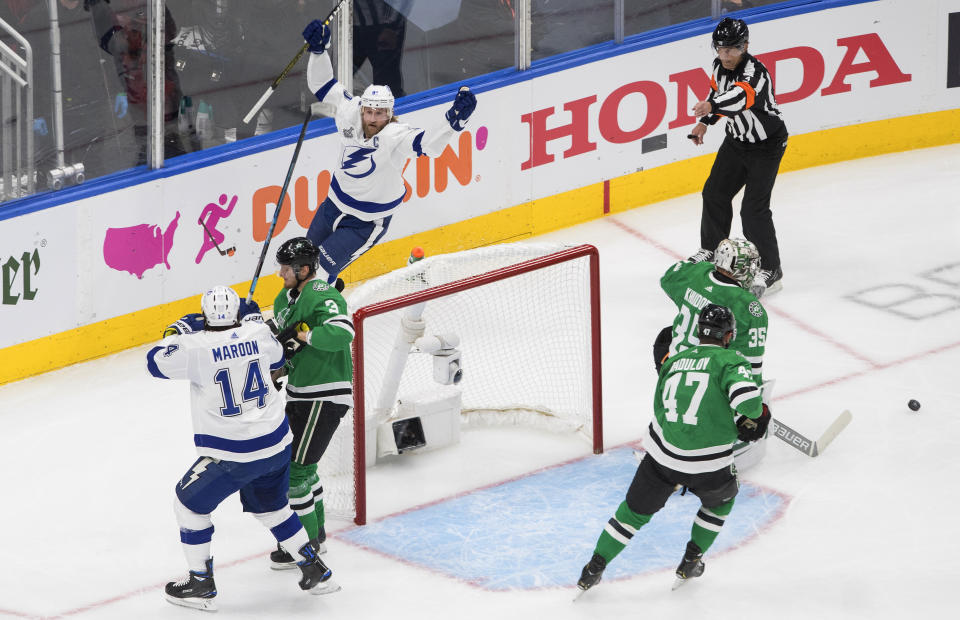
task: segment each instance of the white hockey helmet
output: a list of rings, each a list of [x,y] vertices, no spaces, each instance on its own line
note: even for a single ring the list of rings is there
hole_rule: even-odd
[[[392,92],[389,86],[372,84],[366,87],[361,97],[361,106],[371,108],[382,108],[387,109],[389,117],[393,115],[393,109],[395,100]]]
[[[224,286],[215,286],[202,295],[201,306],[207,326],[218,327],[227,327],[238,323],[238,313],[240,305],[239,295],[231,288]]]
[[[712,262],[718,267],[729,273],[739,282],[742,287],[749,287],[760,267],[760,258],[756,246],[751,242],[744,239],[723,239],[717,247]]]

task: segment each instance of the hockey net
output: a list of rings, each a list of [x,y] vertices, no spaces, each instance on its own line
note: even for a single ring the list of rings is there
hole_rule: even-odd
[[[461,390],[463,425],[513,424],[580,434],[591,443],[594,453],[602,453],[600,370],[600,324],[598,251],[592,246],[564,246],[555,244],[513,243],[430,257],[364,283],[347,296],[354,323],[354,410],[344,418],[319,465],[326,509],[331,515],[354,519],[357,524],[366,523],[366,469],[370,449],[368,431],[382,421],[385,411],[377,407],[388,373],[389,359],[401,327],[401,316],[415,308],[421,313],[428,334],[452,333],[459,336],[463,376],[456,388],[435,383],[432,356],[413,349],[404,362],[396,401],[434,391]]]

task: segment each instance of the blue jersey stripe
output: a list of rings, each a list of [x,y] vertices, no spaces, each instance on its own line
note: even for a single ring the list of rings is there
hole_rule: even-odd
[[[370,214],[376,214],[386,212],[398,206],[402,201],[405,194],[401,194],[396,200],[386,203],[381,203],[357,200],[345,193],[339,185],[336,174],[331,179],[330,187],[334,192],[340,201],[351,208]]]
[[[285,521],[270,529],[277,541],[282,542],[289,539],[297,533],[297,532],[302,526],[300,521],[296,514],[291,513],[289,517]],[[287,552],[292,552],[295,550],[291,549]]]
[[[208,543],[212,540],[212,536],[215,528],[212,526],[203,530],[180,530],[180,538],[182,543],[186,544],[195,545]]]
[[[194,434],[195,446],[210,448],[227,452],[240,453],[250,453],[265,449],[276,445],[284,439],[289,429],[286,417],[284,417],[279,426],[269,434],[254,438],[243,440],[233,440],[206,434]]]
[[[422,156],[425,154],[422,149],[422,141],[425,132],[421,130],[415,137],[412,143],[412,147],[414,151],[418,157]]]
[[[270,366],[270,370],[273,371],[279,370],[283,367],[285,363],[285,359],[281,356],[281,358],[276,362],[271,364]]]
[[[320,101],[324,101],[323,100],[329,92],[335,83],[336,85],[336,79],[331,79],[318,90],[315,94],[316,98]]]
[[[155,360],[155,356],[159,351],[164,350],[164,347],[157,346],[150,350],[147,355],[147,368],[152,376],[163,379],[169,379],[169,377],[165,376],[160,370]]]

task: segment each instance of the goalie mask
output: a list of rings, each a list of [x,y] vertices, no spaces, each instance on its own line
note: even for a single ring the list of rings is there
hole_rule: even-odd
[[[366,87],[361,97],[361,107],[386,109],[389,118],[393,116],[394,98],[393,94],[389,86],[372,84]]]
[[[749,287],[760,267],[760,259],[758,251],[754,244],[744,239],[724,239],[717,247],[713,260],[715,266],[727,272],[744,288]]]
[[[225,286],[215,286],[204,294],[201,300],[201,305],[206,325],[212,327],[228,327],[237,323],[240,304],[240,298],[234,290]]]

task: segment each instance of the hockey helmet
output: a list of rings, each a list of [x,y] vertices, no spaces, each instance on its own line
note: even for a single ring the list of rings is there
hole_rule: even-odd
[[[240,305],[239,295],[231,288],[224,286],[215,286],[202,295],[201,305],[206,325],[212,327],[228,327],[238,323],[238,313]]]
[[[760,258],[756,246],[751,242],[744,239],[734,239],[723,239],[716,249],[712,262],[718,267],[729,273],[743,287],[749,287],[760,267]]]
[[[316,272],[319,265],[319,250],[309,238],[305,237],[294,237],[281,244],[276,253],[276,260],[279,265],[288,265],[298,272],[300,268],[305,265],[310,268],[311,273]]]
[[[701,311],[698,321],[698,333],[700,338],[710,338],[722,341],[725,336],[729,333],[733,334],[731,340],[736,337],[736,323],[734,315],[729,308],[714,304],[707,304]]]
[[[713,46],[715,50],[720,47],[736,47],[742,49],[742,46],[748,42],[749,38],[749,31],[747,25],[743,20],[724,17],[717,25],[713,33],[712,38]]]
[[[366,87],[361,97],[361,106],[371,108],[382,108],[387,110],[387,114],[392,117],[394,104],[394,96],[389,86],[372,84]]]

